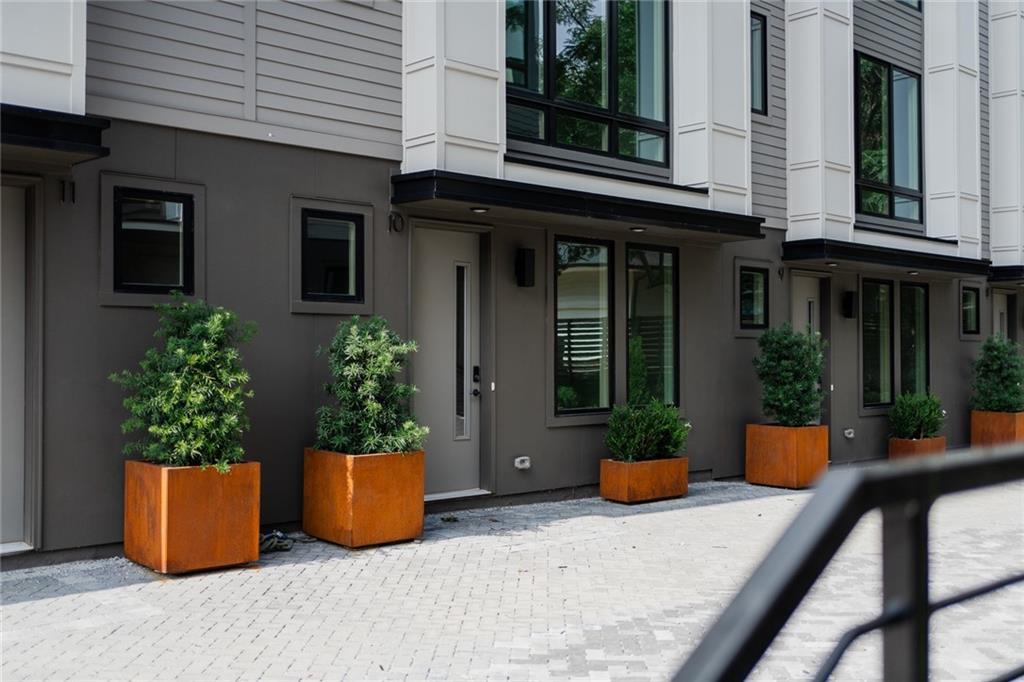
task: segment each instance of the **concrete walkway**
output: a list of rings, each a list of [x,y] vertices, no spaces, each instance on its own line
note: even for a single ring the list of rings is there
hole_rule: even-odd
[[[668,678],[809,496],[727,482],[694,484],[687,499],[626,508],[596,499],[469,511],[428,517],[423,541],[353,552],[320,542],[297,542],[292,552],[270,555],[253,567],[177,578],[161,577],[119,558],[2,572],[2,677],[5,682],[33,679],[461,679],[598,679],[647,680]],[[878,517],[864,521],[755,673],[758,680],[801,679],[812,673],[843,630],[878,613],[880,597],[880,554]],[[1024,483],[944,499],[932,513],[933,598],[1024,569]],[[940,613],[934,620],[933,679],[966,680],[987,678],[1024,662],[1024,585]],[[879,636],[871,635],[856,644],[835,676],[843,681],[880,678]]]

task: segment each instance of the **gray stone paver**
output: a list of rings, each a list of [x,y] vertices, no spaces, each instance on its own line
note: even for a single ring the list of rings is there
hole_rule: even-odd
[[[457,512],[457,523],[429,515],[421,542],[351,552],[322,542],[297,542],[292,552],[269,555],[252,567],[176,578],[159,576],[119,558],[0,573],[3,680],[68,679],[303,680],[307,679],[618,680],[666,679],[683,660],[808,496],[734,483],[698,483],[687,499],[626,508],[596,499]],[[756,680],[800,679],[812,673],[843,630],[878,613],[880,587],[879,518],[870,516],[861,524],[755,672]],[[932,513],[933,596],[939,597],[1024,568],[1024,483],[942,500]],[[988,678],[1024,661],[1024,585],[939,613],[934,619],[933,678],[955,680]],[[835,677],[844,680],[878,679],[880,637],[871,634],[854,644]]]

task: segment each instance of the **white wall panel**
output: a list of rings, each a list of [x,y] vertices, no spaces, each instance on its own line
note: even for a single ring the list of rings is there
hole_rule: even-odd
[[[86,0],[3,0],[0,4],[0,102],[77,114],[85,114],[86,26]]]

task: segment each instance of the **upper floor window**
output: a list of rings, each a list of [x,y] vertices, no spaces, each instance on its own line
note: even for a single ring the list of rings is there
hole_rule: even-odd
[[[750,25],[751,83],[751,108],[754,113],[767,114],[768,110],[767,103],[767,20],[765,16],[752,12]]]
[[[668,158],[667,37],[666,4],[661,0],[552,0],[506,0],[506,21],[507,129],[509,137],[664,166]]]
[[[895,0],[900,3],[904,4],[915,9],[920,10],[921,9],[920,0]]]
[[[193,294],[194,202],[190,194],[123,187],[118,186],[113,189],[114,222],[113,237],[113,290],[119,292],[164,294],[177,290],[187,294]]]
[[[859,213],[912,222],[922,222],[920,77],[873,58],[859,53],[856,57],[857,191],[857,208]]]

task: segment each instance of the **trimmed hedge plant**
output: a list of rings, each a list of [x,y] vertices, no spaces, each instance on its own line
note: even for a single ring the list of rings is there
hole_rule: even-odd
[[[889,419],[892,436],[896,438],[908,439],[936,438],[944,420],[940,399],[932,393],[918,394],[907,393],[898,396],[889,414]]]
[[[670,458],[685,450],[685,444],[692,425],[680,421],[677,409],[652,398],[641,404],[618,405],[614,407],[608,422],[608,429],[605,442],[614,460],[629,462]]]
[[[823,394],[819,383],[823,368],[825,344],[818,333],[802,333],[794,331],[788,323],[780,327],[766,330],[758,339],[760,355],[753,360],[755,368],[762,385],[762,407],[764,415],[784,426],[805,426],[819,419]]]
[[[237,344],[250,340],[256,331],[255,324],[239,322],[236,314],[221,307],[213,307],[203,301],[188,302],[178,293],[173,302],[155,306],[159,316],[159,326],[155,336],[164,340],[162,347],[148,349],[137,370],[111,374],[110,379],[130,392],[123,404],[131,416],[121,424],[123,433],[142,431],[142,439],[127,444],[124,451],[126,455],[138,454],[144,460],[171,466],[212,466],[224,474],[232,464],[243,461],[242,435],[250,428],[244,402],[254,394],[245,388],[250,378],[242,363]]]
[[[363,320],[357,316],[340,323],[327,352],[328,364],[333,380],[324,387],[335,403],[323,406],[318,410],[316,448],[349,454],[413,452],[421,449],[429,430],[417,424],[409,408],[409,400],[416,391],[415,387],[398,381],[396,377],[404,368],[407,356],[418,349],[414,341],[404,341],[391,329],[383,318],[376,316]]]
[[[1024,412],[1024,364],[1018,344],[999,334],[988,338],[983,344],[980,355],[973,364],[973,393],[971,401],[973,409],[982,411],[1005,412]]]

